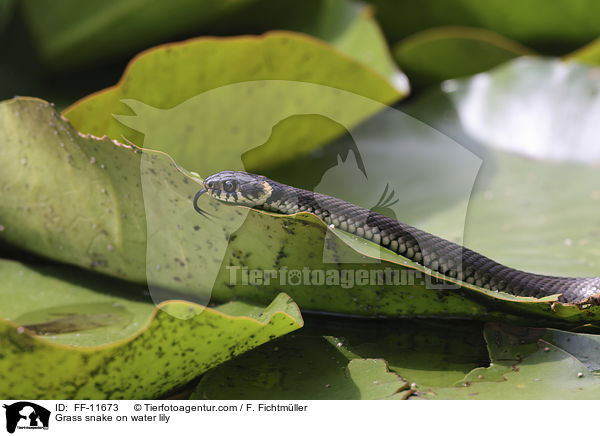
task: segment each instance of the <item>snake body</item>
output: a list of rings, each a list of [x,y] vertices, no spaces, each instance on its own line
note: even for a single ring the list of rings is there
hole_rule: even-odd
[[[197,205],[198,198],[206,192],[212,197],[227,203],[246,206],[284,214],[307,212],[315,214],[328,224],[373,242],[429,269],[440,273],[452,279],[488,289],[518,295],[538,298],[555,294],[561,294],[559,301],[577,304],[600,292],[600,277],[580,278],[548,276],[521,271],[501,264],[465,247],[375,212],[334,197],[278,183],[263,176],[237,171],[222,171],[206,178],[203,183],[204,187],[195,197],[194,206],[199,213],[203,212]]]

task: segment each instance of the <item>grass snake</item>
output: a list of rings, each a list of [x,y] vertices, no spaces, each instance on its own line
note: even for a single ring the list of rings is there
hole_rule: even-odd
[[[239,171],[223,171],[207,177],[203,182],[203,188],[194,197],[194,207],[200,214],[207,215],[197,204],[199,197],[205,193],[222,202],[285,214],[308,212],[316,215],[328,224],[375,243],[423,266],[453,279],[491,290],[538,298],[560,293],[559,302],[578,303],[600,292],[600,277],[580,278],[548,276],[526,272],[505,266],[467,248],[388,217],[337,198],[279,183],[262,176]]]

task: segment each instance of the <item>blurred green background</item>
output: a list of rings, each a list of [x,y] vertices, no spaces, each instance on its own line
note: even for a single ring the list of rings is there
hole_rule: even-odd
[[[0,99],[11,98],[16,95],[34,95],[54,102],[63,107],[90,93],[116,83],[131,57],[143,50],[161,43],[177,41],[192,37],[256,34],[275,29],[285,29],[309,33],[330,41],[356,11],[367,13],[361,5],[340,0],[309,0],[300,2],[289,0],[229,0],[225,1],[161,0],[150,3],[138,0],[94,0],[83,2],[72,0],[1,0],[0,5]],[[414,90],[451,77],[459,77],[486,70],[516,56],[535,53],[552,56],[568,56],[600,36],[600,4],[592,0],[556,0],[550,3],[543,0],[497,0],[482,2],[475,0],[372,0],[372,11],[400,68],[407,74]],[[590,47],[579,56],[586,61],[596,62],[598,49]]]

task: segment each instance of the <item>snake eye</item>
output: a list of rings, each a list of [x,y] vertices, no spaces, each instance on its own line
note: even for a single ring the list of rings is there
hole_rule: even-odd
[[[213,188],[214,184],[214,182],[209,182],[208,184],[208,188]]]
[[[223,183],[223,188],[225,191],[226,192],[232,192],[234,191],[236,187],[236,183],[234,181],[228,180]]]

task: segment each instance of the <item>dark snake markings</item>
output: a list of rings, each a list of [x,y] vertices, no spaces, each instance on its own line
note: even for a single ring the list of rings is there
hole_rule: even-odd
[[[194,208],[199,213],[206,214],[197,204],[199,197],[205,193],[223,202],[286,214],[309,212],[318,216],[328,224],[374,242],[400,255],[448,277],[489,289],[521,296],[540,297],[556,294],[562,294],[559,301],[573,303],[580,302],[591,296],[600,292],[600,278],[576,278],[548,276],[521,271],[500,264],[467,248],[372,211],[333,197],[285,185],[271,180],[263,176],[236,171],[223,171],[207,177],[203,182],[204,188],[194,197]]]

